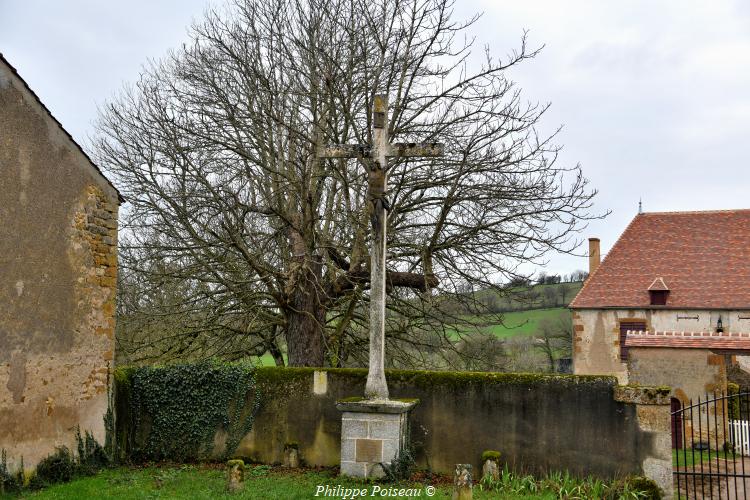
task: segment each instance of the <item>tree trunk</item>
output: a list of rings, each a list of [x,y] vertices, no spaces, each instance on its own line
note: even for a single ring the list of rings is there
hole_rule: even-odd
[[[322,304],[322,290],[320,286],[320,278],[322,266],[320,259],[299,262],[295,284],[289,298],[289,306],[286,311],[287,321],[286,335],[288,362],[288,366],[303,366],[322,367],[325,363],[325,353],[324,330],[326,311]]]
[[[268,350],[273,357],[276,366],[285,366],[285,363],[282,352],[278,345],[277,340],[277,326],[273,326],[273,336],[268,345]]]

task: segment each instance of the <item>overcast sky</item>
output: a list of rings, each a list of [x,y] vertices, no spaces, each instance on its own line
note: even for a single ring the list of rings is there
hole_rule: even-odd
[[[522,31],[529,30],[530,46],[546,45],[541,55],[511,72],[529,100],[553,104],[541,127],[549,132],[563,125],[558,141],[564,148],[560,161],[570,164],[580,163],[592,186],[599,190],[595,209],[613,212],[606,220],[593,222],[581,237],[599,236],[605,254],[637,211],[639,197],[643,199],[644,211],[662,211],[749,208],[750,172],[745,164],[750,116],[750,1],[648,1],[604,2],[596,0],[496,1],[459,0],[458,16],[466,16],[475,11],[485,12],[472,33],[498,57],[516,48]],[[186,40],[185,30],[193,18],[200,18],[208,0],[130,0],[121,2],[94,0],[0,0],[0,50],[75,138],[82,142],[91,134],[97,106],[118,91],[124,82],[137,79],[141,65],[151,58],[157,58]],[[548,272],[567,272],[588,266],[584,257],[550,256]]]

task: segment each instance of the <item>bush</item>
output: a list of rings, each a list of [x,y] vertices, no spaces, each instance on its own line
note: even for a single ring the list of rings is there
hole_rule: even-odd
[[[644,494],[644,498],[651,500],[662,500],[662,494],[660,489],[654,481],[648,478],[640,476],[636,476],[628,479],[626,483],[630,490]]]
[[[387,481],[392,482],[397,482],[409,479],[411,475],[415,462],[413,452],[407,447],[401,451],[397,457],[389,464],[383,463],[379,463],[383,470]]]
[[[102,446],[96,440],[90,432],[86,431],[83,439],[78,428],[76,433],[76,438],[78,445],[78,474],[85,475],[90,475],[109,465],[109,460]]]
[[[36,473],[33,477],[33,485],[38,487],[59,483],[68,482],[73,478],[76,473],[77,465],[70,450],[64,446],[56,448],[55,453],[42,460],[37,466]]]
[[[25,471],[22,458],[17,472],[12,475],[8,469],[6,452],[3,448],[0,454],[0,495],[10,493],[17,493],[26,488],[34,490],[59,483],[69,482],[77,476],[90,475],[107,466],[109,461],[102,447],[88,430],[82,437],[79,429],[76,429],[76,435],[78,458],[65,446],[57,447],[54,453],[39,462],[34,473],[29,475]]]

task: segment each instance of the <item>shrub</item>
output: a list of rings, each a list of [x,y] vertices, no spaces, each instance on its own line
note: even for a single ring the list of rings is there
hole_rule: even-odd
[[[409,478],[414,467],[415,461],[412,451],[408,448],[404,448],[394,460],[390,464],[382,463],[378,464],[382,467],[388,482],[396,482],[405,480]]]
[[[642,497],[650,500],[662,500],[662,494],[660,489],[654,481],[648,478],[639,476],[629,478],[626,482],[627,487],[632,491],[642,493],[645,495]]]
[[[90,475],[109,465],[109,460],[102,446],[96,440],[90,432],[86,431],[82,439],[79,427],[76,431],[76,436],[78,451],[78,468],[77,473],[85,475]]]
[[[88,430],[82,437],[78,428],[76,434],[78,458],[65,446],[57,447],[54,453],[39,462],[34,473],[28,475],[25,471],[22,458],[17,472],[13,474],[8,470],[6,452],[3,448],[0,454],[0,494],[17,493],[26,488],[33,490],[40,489],[54,484],[68,482],[78,476],[85,475],[90,475],[107,466],[109,461],[102,447]]]
[[[75,475],[77,467],[72,454],[66,446],[57,447],[55,453],[42,460],[37,466],[36,473],[33,477],[33,486],[42,486],[65,482],[69,482]]]

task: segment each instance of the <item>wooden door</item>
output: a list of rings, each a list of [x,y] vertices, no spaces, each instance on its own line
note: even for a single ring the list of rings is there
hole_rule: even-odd
[[[672,415],[671,416],[671,424],[672,446],[673,449],[682,449],[683,445],[683,428],[681,407],[681,402],[676,398],[671,398],[670,402]]]

